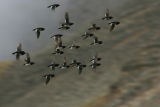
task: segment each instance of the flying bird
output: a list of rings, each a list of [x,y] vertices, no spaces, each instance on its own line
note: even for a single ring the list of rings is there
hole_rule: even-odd
[[[73,67],[76,66],[80,65],[81,63],[74,59],[74,61],[73,59],[70,65],[71,66]]]
[[[65,46],[63,45],[62,40],[61,38],[56,38],[55,42],[56,40],[56,47],[59,47],[63,49],[67,46]]]
[[[114,30],[115,26],[120,24],[120,22],[114,21],[115,22],[111,22],[109,23],[110,27],[110,32]]]
[[[70,29],[70,27],[65,25],[60,25],[62,26],[57,29],[66,30]]]
[[[27,66],[35,64],[35,63],[31,61],[30,54],[28,53],[26,53],[25,64],[23,65]]]
[[[64,52],[59,48],[61,47],[56,47],[55,53],[54,51],[52,54],[57,54],[62,55]]]
[[[65,22],[61,24],[63,25],[61,26],[71,26],[75,23],[70,22],[69,17],[69,15],[67,11],[65,14]]]
[[[96,69],[97,67],[101,65],[102,64],[98,63],[94,60],[93,60],[91,65],[89,65],[92,69]]]
[[[77,65],[78,70],[79,72],[79,76],[81,74],[84,67],[86,67],[86,65],[79,64],[80,65]]]
[[[67,61],[65,56],[64,58],[64,64],[63,62],[62,66],[60,66],[61,69],[65,69],[70,67],[71,66],[67,65]]]
[[[55,71],[56,68],[59,67],[59,64],[57,64],[54,62],[53,62],[49,65],[48,66],[50,69],[51,67],[51,70]]]
[[[76,45],[74,41],[70,47],[69,45],[69,49],[77,49],[81,47],[77,45]]]
[[[45,85],[46,83],[46,86],[49,82],[51,78],[52,78],[56,76],[53,74],[48,74],[41,77],[47,78],[46,79]]]
[[[33,31],[35,31],[37,36],[37,38],[38,40],[40,36],[40,32],[45,30],[45,28],[39,27],[38,28],[34,28]]]
[[[94,40],[90,45],[102,44],[103,42],[98,40],[98,37],[94,36]]]
[[[25,54],[26,53],[22,50],[22,46],[20,42],[17,47],[17,51],[12,53],[14,56],[16,53],[16,59],[19,60],[20,56]]]
[[[110,16],[110,13],[108,8],[105,14],[105,17],[102,18],[102,20],[109,20],[113,18],[114,17]]]
[[[102,29],[95,24],[91,24],[93,25],[89,28],[87,29],[90,31],[94,31]]]
[[[93,56],[89,61],[89,62],[100,61],[101,59],[100,57],[99,59],[97,52],[96,55]]]
[[[57,4],[53,4],[51,5],[50,5],[46,8],[50,8],[52,11],[56,11],[54,10],[61,5]]]
[[[94,34],[87,32],[86,32],[81,36],[83,39],[87,39],[89,37],[93,37],[94,35]]]
[[[60,38],[64,35],[60,34],[55,34],[57,35],[53,35],[49,38],[53,38],[55,41],[59,39],[57,38]]]

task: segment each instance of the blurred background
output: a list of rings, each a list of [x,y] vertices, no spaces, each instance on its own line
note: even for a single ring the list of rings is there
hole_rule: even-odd
[[[159,11],[160,1],[158,0],[99,0],[31,0],[1,0],[0,3],[0,53],[0,107],[48,107],[46,106],[55,107],[151,107],[159,107],[160,93],[160,75],[159,71],[160,67],[160,30],[159,32],[160,25],[159,21],[160,17]],[[55,79],[54,77],[47,86],[44,84],[45,80],[41,76],[48,73],[52,73],[52,71],[46,67],[51,63],[52,59],[61,64],[63,63],[63,57],[67,57],[67,62],[71,62],[74,57],[81,62],[88,64],[88,60],[96,53],[102,58],[101,64],[103,64],[93,72],[88,66],[80,76],[76,68],[71,68],[67,70],[57,70]],[[50,55],[54,50],[55,44],[49,35],[53,33],[55,34],[60,33],[64,34],[63,40],[66,45],[71,44],[73,40],[82,47],[78,50],[72,51],[65,50],[65,54],[60,57]],[[95,35],[105,43],[101,46],[89,46],[91,39],[81,41],[80,36],[94,23],[103,28],[99,31],[95,32]],[[15,61],[15,57],[11,53],[16,50],[17,43],[22,43],[22,48],[26,51],[31,53],[32,60],[36,63],[34,66],[26,67],[23,66],[24,60],[23,56],[20,61]],[[109,28],[108,21],[102,21],[101,19],[104,15],[106,11],[106,8],[109,8],[114,21],[120,21],[121,23],[113,32],[109,32]],[[69,11],[70,20],[75,23],[69,31],[62,31],[57,29],[64,20],[64,13]],[[41,37],[37,40],[35,33],[31,30],[36,27],[43,27],[47,29],[41,33]],[[46,7],[54,3],[59,3],[61,6],[57,8],[55,12],[52,11]]]

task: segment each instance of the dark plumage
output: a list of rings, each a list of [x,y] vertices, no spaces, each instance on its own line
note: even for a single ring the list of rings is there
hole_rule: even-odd
[[[53,74],[48,74],[41,77],[45,77],[46,79],[45,85],[46,83],[46,86],[49,82],[51,78],[55,77],[55,75]]]
[[[30,54],[28,53],[26,53],[25,64],[23,65],[27,66],[35,64],[34,62],[31,62]]]
[[[62,55],[64,52],[59,48],[61,47],[56,47],[55,53],[54,51],[52,54],[58,54]]]
[[[89,60],[90,62],[99,61],[102,59],[98,57],[98,54],[97,54],[95,55]]]
[[[63,25],[61,26],[71,26],[75,23],[70,22],[69,17],[69,15],[67,11],[65,14],[65,22],[61,24]]]
[[[102,29],[95,24],[91,24],[93,25],[87,30],[92,31],[94,31]]]
[[[22,46],[20,42],[17,47],[17,51],[12,53],[14,56],[16,53],[16,59],[19,60],[20,56],[25,54],[24,50],[23,52],[22,50]]]
[[[101,65],[102,64],[98,63],[94,60],[90,66],[92,69],[96,69],[97,67]]]
[[[54,10],[61,5],[58,4],[54,4],[50,5],[46,8],[49,8],[54,11]]]
[[[67,61],[65,56],[64,58],[64,62],[60,67],[61,69],[65,69],[70,67],[71,66],[67,65]]]
[[[89,37],[93,37],[95,35],[93,34],[88,32],[84,32],[86,33],[81,36],[83,39],[87,39]]]
[[[77,49],[81,47],[77,45],[75,45],[74,41],[70,47],[69,45],[69,49]]]
[[[76,66],[80,65],[81,63],[76,60],[72,60],[71,64],[69,65],[73,67]]]
[[[35,31],[37,36],[37,38],[38,40],[40,36],[40,32],[45,30],[45,28],[39,27],[32,30]]]
[[[116,22],[111,22],[109,23],[110,27],[110,32],[114,30],[115,26],[120,24],[120,22],[114,21]]]
[[[95,36],[94,39],[94,43],[93,41],[90,45],[102,44],[103,42],[98,40],[98,37]]]
[[[80,65],[77,65],[78,70],[79,72],[79,76],[81,74],[84,67],[86,67],[86,65],[79,64]]]
[[[109,20],[113,18],[114,17],[110,16],[109,10],[108,8],[105,14],[105,17],[102,18],[102,20]]]
[[[62,26],[57,29],[66,30],[70,29],[70,27],[65,25],[60,25]]]
[[[54,62],[53,62],[49,65],[48,66],[50,69],[51,67],[51,70],[55,71],[56,68],[59,67],[59,64],[57,64]]]

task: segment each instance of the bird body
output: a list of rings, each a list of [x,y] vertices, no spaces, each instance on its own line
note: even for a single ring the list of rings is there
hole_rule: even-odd
[[[116,22],[111,22],[109,23],[110,27],[110,32],[114,30],[115,26],[120,24],[120,22],[114,21]]]
[[[47,78],[46,79],[45,85],[46,83],[46,86],[49,82],[51,78],[52,78],[56,76],[53,74],[48,74],[41,77]]]
[[[58,4],[54,4],[50,5],[46,8],[49,8],[54,11],[54,10],[61,5]]]
[[[31,59],[29,53],[26,53],[25,64],[23,65],[27,66],[35,64],[34,62],[31,62]]]
[[[24,50],[23,52],[22,50],[22,46],[20,42],[17,47],[17,51],[12,53],[14,56],[16,53],[16,59],[19,60],[20,56],[25,54]]]
[[[39,27],[38,28],[34,28],[33,31],[35,31],[36,35],[37,35],[37,39],[39,39],[40,35],[40,32],[45,30],[45,28]]]

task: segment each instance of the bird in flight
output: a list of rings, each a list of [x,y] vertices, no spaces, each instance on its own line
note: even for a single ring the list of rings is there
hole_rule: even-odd
[[[38,28],[34,28],[33,31],[35,31],[37,36],[37,38],[38,40],[40,36],[40,32],[45,30],[45,28],[39,27]]]
[[[93,37],[95,35],[92,33],[86,32],[82,35],[80,36],[84,39],[87,39],[89,37]]]
[[[102,44],[103,42],[98,40],[98,37],[94,36],[93,40],[94,38],[94,40],[90,45]]]
[[[57,64],[54,62],[52,62],[49,66],[48,64],[49,69],[50,67],[52,71],[55,71],[56,68],[59,67],[59,64]]]
[[[69,49],[77,49],[81,47],[77,45],[76,45],[74,41],[70,47],[69,45]]]
[[[108,8],[105,14],[105,17],[102,18],[102,20],[109,20],[113,18],[114,17],[110,16],[110,13]]]
[[[69,15],[67,11],[65,14],[65,22],[61,24],[63,25],[61,26],[71,26],[75,23],[70,22],[69,17]]]
[[[86,65],[79,64],[78,63],[77,68],[79,72],[79,76],[82,72],[84,67],[85,69]]]
[[[14,56],[16,53],[16,59],[19,60],[20,56],[25,54],[26,53],[22,50],[22,46],[20,42],[17,47],[17,51],[12,53]]]
[[[90,31],[94,31],[102,29],[95,24],[92,24],[90,28],[87,29]]]
[[[121,23],[117,21],[113,21],[115,22],[111,22],[109,23],[110,27],[110,32],[113,31],[117,24],[118,25]]]
[[[63,66],[60,66],[61,69],[65,69],[70,67],[71,66],[67,65],[67,61],[65,56],[64,58],[64,61],[62,65]]]
[[[54,10],[61,5],[57,4],[53,4],[51,5],[50,5],[46,8],[50,8],[52,11],[56,11]]]
[[[26,53],[25,64],[23,65],[27,66],[35,64],[34,62],[31,62],[30,54],[28,53]]]
[[[45,85],[46,83],[46,86],[49,82],[51,78],[52,78],[56,76],[53,74],[48,74],[41,77],[47,78],[46,79]]]

